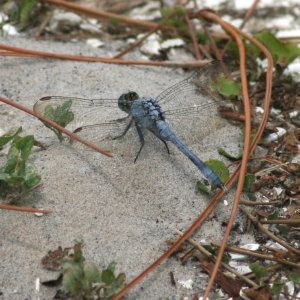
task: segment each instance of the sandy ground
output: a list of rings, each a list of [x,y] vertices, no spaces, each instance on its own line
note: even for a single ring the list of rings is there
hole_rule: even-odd
[[[49,146],[46,150],[35,149],[31,158],[42,177],[43,185],[22,201],[21,205],[52,210],[52,214],[37,217],[33,214],[2,210],[0,228],[0,282],[1,300],[40,299],[51,299],[55,293],[55,288],[41,287],[38,293],[35,287],[36,278],[46,276],[41,264],[41,258],[50,250],[73,245],[75,240],[85,240],[84,254],[87,260],[92,261],[102,268],[112,261],[117,262],[117,271],[126,273],[128,283],[168,248],[164,240],[177,238],[172,229],[185,230],[209,203],[210,197],[196,191],[195,186],[201,175],[194,165],[172,146],[170,157],[161,145],[147,145],[145,151],[136,164],[126,157],[107,158],[91,151],[79,152],[66,144],[59,144],[54,135],[37,120],[4,104],[0,104],[0,129],[8,130],[22,125],[26,134],[34,134],[37,139]],[[164,68],[65,61],[48,59],[1,57],[0,95],[31,108],[38,98],[48,95],[64,95],[94,98],[107,96],[114,98],[129,90],[136,90],[143,95],[155,95],[170,85],[187,77],[182,71]],[[127,299],[177,299],[203,292],[207,281],[207,275],[190,263],[184,266],[172,257],[152,273],[140,284],[128,294]],[[238,152],[242,144],[240,130],[230,125],[216,116],[201,140],[189,146],[204,160],[211,158],[219,159],[217,148],[222,147],[234,153]],[[1,40],[4,44],[47,51],[76,54],[107,56],[113,54],[104,49],[93,49],[83,43],[68,43],[42,42],[14,37]],[[220,241],[224,230],[221,223],[229,218],[230,207],[221,202],[206,222],[194,236],[197,240]],[[192,279],[192,289],[184,287],[181,282]],[[175,288],[171,283],[169,274],[172,270],[177,283]],[[234,195],[229,192],[224,198],[231,204]],[[239,238],[248,242],[248,235]],[[0,163],[4,164],[4,158],[0,157]],[[208,125],[204,122],[203,127],[207,129]]]

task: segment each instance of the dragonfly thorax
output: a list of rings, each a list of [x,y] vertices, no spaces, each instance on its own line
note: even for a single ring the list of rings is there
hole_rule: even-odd
[[[121,110],[128,113],[132,114],[133,116],[140,115],[146,116],[151,119],[154,120],[165,120],[165,115],[158,103],[152,98],[148,98],[144,97],[139,99],[139,95],[135,92],[132,91],[121,95],[118,100],[118,105]],[[133,103],[135,103],[134,107],[133,108]]]
[[[142,116],[151,119],[152,121],[165,120],[165,115],[158,103],[152,98],[148,98],[144,97],[134,101],[134,102],[131,108],[131,113],[133,117],[137,117]]]

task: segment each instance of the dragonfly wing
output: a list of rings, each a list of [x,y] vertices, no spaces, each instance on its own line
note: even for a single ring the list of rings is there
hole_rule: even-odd
[[[124,133],[129,126],[132,118],[128,115],[120,110],[117,105],[117,101],[104,100],[100,99],[86,99],[70,97],[51,96],[40,99],[35,103],[34,108],[35,112],[49,118],[60,125],[98,146],[102,149],[117,155],[134,157],[139,148],[139,140],[134,126],[131,126],[125,136],[121,138],[116,138]],[[72,146],[79,150],[88,150],[89,148],[74,140],[70,140]],[[114,120],[111,120],[113,116],[118,118]],[[63,121],[60,120],[63,116]],[[60,124],[61,122],[65,124]]]
[[[133,159],[138,151],[140,146],[139,138],[134,125],[130,116],[128,117],[111,121],[109,122],[98,124],[83,126],[76,129],[74,133],[89,141],[90,141],[100,147],[104,150],[111,153],[116,156],[126,157],[130,157]],[[76,141],[71,141],[73,147],[79,150],[86,148],[85,146],[80,143]]]
[[[118,107],[117,100],[99,99],[88,99],[72,97],[56,96],[48,96],[40,99],[35,103],[33,108],[35,112],[44,116],[52,120],[62,126],[72,131],[81,126],[103,123],[108,121],[113,118],[120,118],[126,116]]]
[[[189,144],[197,141],[211,132],[217,123],[224,121],[218,116],[218,106],[223,105],[228,102],[214,89],[214,84],[218,78],[222,76],[223,74],[218,63],[211,63],[198,71],[193,73],[191,76],[169,88],[162,93],[156,98],[163,111],[165,112],[166,120],[179,138],[183,139],[185,143]]]
[[[171,110],[166,112],[166,122],[168,122],[173,131],[188,144],[197,142],[201,141],[201,139],[210,134],[216,129],[220,127],[225,125],[225,119],[222,119],[218,112],[220,101],[218,104],[210,105],[204,109],[202,106],[195,106],[178,109]],[[234,110],[234,105],[227,102],[229,101],[221,102],[221,112],[226,106],[226,111],[230,106],[230,111]]]
[[[194,73],[184,80],[168,88],[159,95],[155,100],[161,105],[164,110],[170,109],[175,106],[179,105],[184,106],[199,105],[203,103],[212,102],[215,100],[220,100],[218,94],[214,91],[213,86],[217,79],[222,76],[223,72],[221,70],[219,62],[213,62],[208,64],[202,68],[198,71]]]

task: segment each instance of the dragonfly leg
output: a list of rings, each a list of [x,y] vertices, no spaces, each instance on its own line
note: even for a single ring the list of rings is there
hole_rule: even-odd
[[[131,119],[131,120],[127,126],[126,127],[123,133],[120,135],[113,138],[112,139],[114,140],[124,137],[132,125],[133,121],[133,119]]]
[[[170,155],[170,151],[168,145],[166,141],[162,139],[160,139],[164,144],[169,155]]]
[[[145,143],[144,138],[144,136],[141,129],[137,123],[135,123],[136,128],[139,136],[139,138],[141,145],[139,151],[137,153],[136,157],[134,161],[134,163],[136,162],[143,148]]]

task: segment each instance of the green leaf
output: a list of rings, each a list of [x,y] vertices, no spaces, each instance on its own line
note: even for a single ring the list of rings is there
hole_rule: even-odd
[[[246,41],[244,41],[247,55],[249,55],[255,62],[257,58],[258,58],[261,52],[260,48],[259,48],[254,44],[250,42]],[[234,58],[238,60],[240,56],[239,55],[239,51],[237,43],[234,41],[230,41],[227,46],[227,50],[230,51]]]
[[[9,178],[7,178],[6,182],[12,185],[15,185],[13,186],[14,190],[15,190],[19,189],[20,191],[24,189],[23,186],[24,182],[24,178],[22,176],[15,174],[11,174]]]
[[[239,52],[237,44],[235,41],[230,41],[227,45],[227,50],[232,54],[234,58],[239,59]]]
[[[241,150],[239,154],[236,156],[234,156],[227,152],[225,149],[221,148],[217,150],[219,151],[217,152],[221,155],[222,155],[227,158],[234,161],[239,160],[242,158],[243,154],[243,150]]]
[[[271,53],[276,62],[279,56],[284,54],[285,52],[284,46],[282,42],[275,37],[272,33],[268,32],[263,32],[255,35],[255,38],[264,44]]]
[[[15,143],[17,148],[20,150],[21,156],[24,161],[27,161],[31,153],[31,151],[35,141],[33,136],[31,135],[30,135],[17,139]]]
[[[82,267],[76,264],[64,264],[63,266],[64,270],[63,277],[63,285],[66,290],[74,294],[79,292],[84,289],[83,281],[84,279],[84,275]]]
[[[250,269],[254,272],[257,277],[260,278],[264,277],[268,275],[268,273],[267,269],[263,266],[257,263],[253,263],[249,265]]]
[[[186,9],[182,6],[178,6],[178,5],[172,8],[167,8],[161,9],[161,13],[163,18],[167,18],[172,16],[174,13],[177,16],[185,16],[186,12]]]
[[[3,180],[1,181],[6,181],[10,176],[10,174],[4,173],[0,173],[0,181]]]
[[[288,64],[292,62],[294,60],[299,56],[300,56],[300,49],[297,45],[296,43],[292,42],[288,42],[284,44],[286,49],[287,53]]]
[[[288,226],[283,224],[278,224],[276,227],[279,231],[281,234],[286,234],[290,232],[291,230],[292,229]]]
[[[213,254],[215,254],[214,249],[216,249],[211,246],[212,245],[207,244],[203,244],[205,245],[202,245],[206,250]]]
[[[217,160],[207,160],[206,162],[205,160],[205,164],[215,172],[218,176],[222,183],[225,183],[229,178],[229,170],[223,161]]]
[[[199,30],[197,30],[196,33],[196,38],[198,42],[199,43],[204,45],[205,44],[209,41],[208,40],[207,34],[204,33],[206,32]]]
[[[213,89],[217,91],[221,94],[228,97],[231,96],[236,96],[240,94],[241,92],[241,85],[236,83],[233,81],[229,79],[222,77],[220,77],[216,82],[212,82],[211,84]]]
[[[60,125],[60,126],[65,127],[72,121],[74,120],[74,114],[70,110],[72,103],[72,101],[70,100],[65,102],[64,103],[56,108],[54,112],[54,119],[53,121]]]
[[[21,134],[22,128],[23,127],[19,127],[15,133],[8,133],[1,136],[0,137],[0,147],[2,147],[6,144],[13,139],[14,139],[15,136],[19,135],[20,132]]]
[[[74,245],[74,262],[78,263],[82,263],[85,260],[83,256],[82,248],[83,244],[82,242],[79,242]]]
[[[99,282],[101,281],[101,275],[94,263],[89,262],[85,262],[83,268],[84,272],[84,276],[87,281],[90,287],[91,285],[92,287],[92,283]]]
[[[215,172],[218,176],[222,183],[225,183],[229,178],[229,171],[225,164],[222,161],[218,160],[209,160],[205,162],[206,165]],[[211,189],[200,181],[198,181],[196,185],[197,189],[198,189],[203,192],[208,194],[213,190],[216,188],[212,183],[212,185]]]
[[[121,273],[116,279],[113,271],[114,271],[116,263],[112,262],[107,268],[100,273],[98,269],[93,263],[89,262],[82,263],[85,259],[82,253],[81,246],[84,242],[81,242],[74,245],[74,254],[73,258],[69,257],[70,261],[63,264],[63,285],[66,291],[70,293],[74,296],[74,299],[83,299],[83,294],[85,299],[108,299],[123,289],[125,280],[125,274]]]
[[[14,135],[13,141],[8,153],[6,165],[0,169],[1,174],[0,189],[0,195],[5,198],[12,200],[17,199],[21,195],[28,192],[39,184],[41,179],[33,165],[27,163],[34,143],[34,136],[29,136],[21,137],[17,135],[17,132],[20,132],[20,128]]]
[[[19,13],[19,20],[21,28],[22,29],[24,29],[28,24],[32,16],[32,13],[34,9],[35,9],[37,5],[37,1],[35,0],[22,0],[20,4]]]
[[[73,259],[67,263],[63,264],[63,284],[66,290],[71,293],[75,294],[80,292],[89,290],[92,286],[92,280],[99,276],[97,269],[93,266],[88,263],[84,265],[83,263],[84,259],[82,252],[82,243],[78,242],[73,246],[74,254]]]
[[[112,283],[115,279],[114,273],[107,269],[103,271],[102,270],[101,277],[102,282],[103,282],[107,285],[113,284]]]
[[[124,283],[114,282],[113,282],[111,286],[109,287],[111,288],[105,288],[104,291],[105,289],[104,296],[105,294],[104,299],[111,299],[112,295],[113,296],[122,290],[125,286],[125,284]]]
[[[111,262],[107,268],[107,270],[111,271],[113,274],[115,271],[116,262]]]
[[[299,284],[300,284],[300,278],[298,274],[296,273],[290,273],[288,276],[288,278],[294,282],[294,283]]]
[[[126,277],[125,273],[120,273],[116,279],[116,282],[121,285],[122,284],[123,285],[126,279]]]
[[[55,108],[50,105],[46,105],[44,112],[44,116],[49,119],[61,126],[65,128],[68,124],[74,120],[74,114],[70,109],[72,105],[72,101],[70,99],[69,101],[65,101],[62,105],[60,105]],[[48,124],[44,122],[45,126],[52,130],[57,136],[60,141],[62,141],[62,135],[61,131]]]
[[[122,20],[121,18],[117,17],[113,17],[109,18],[109,20],[110,24],[114,25],[118,25]]]
[[[250,192],[250,188],[251,186],[255,180],[255,175],[253,174],[249,174],[245,176],[245,179],[243,189],[244,192],[248,193]]]
[[[300,55],[300,48],[298,48],[296,44],[291,42],[286,43],[282,42],[273,35],[272,33],[268,32],[261,32],[263,33],[256,34],[255,37],[258,40],[263,43],[266,47],[271,53],[275,62],[286,66],[287,65]]]
[[[219,248],[213,247],[209,245],[202,245],[205,249],[214,255],[217,256],[219,252]],[[229,254],[226,252],[223,253],[222,261],[227,264],[229,263],[231,258],[230,254]]]
[[[186,35],[188,34],[188,27],[183,17],[186,13],[186,11],[184,7],[180,6],[176,6],[175,8],[165,8],[160,10],[162,17],[160,24],[165,25],[173,26],[176,27],[181,34]]]
[[[207,194],[209,194],[211,190],[209,187],[200,181],[197,181],[196,186],[197,189]]]
[[[279,216],[279,211],[277,210],[276,209],[273,213],[268,216],[267,220],[277,220]]]
[[[7,191],[9,188],[9,187],[8,183],[2,180],[0,180],[0,195],[1,197],[5,197],[7,193]]]
[[[38,174],[36,169],[34,165],[30,164],[27,164],[25,168],[24,177],[25,184],[28,190],[31,189],[32,189],[40,183],[41,179],[41,178]]]
[[[259,56],[261,52],[260,48],[258,47],[254,44],[250,42],[249,42],[247,43],[246,44],[246,48],[247,54],[248,54],[252,57],[253,61],[257,61],[256,60]]]
[[[13,144],[10,149],[8,153],[7,159],[7,163],[5,167],[5,173],[9,173],[10,174],[14,171],[16,167],[18,162],[19,152],[21,152],[17,149],[16,145]]]
[[[273,283],[272,288],[272,292],[277,295],[279,295],[284,285],[284,283]]]
[[[25,166],[31,152],[34,142],[34,137],[32,136],[27,136],[23,137],[15,137],[13,141],[13,143],[9,151],[7,159],[7,163],[5,168],[5,172],[8,173],[12,174],[14,172],[15,174],[22,175],[25,171]]]

